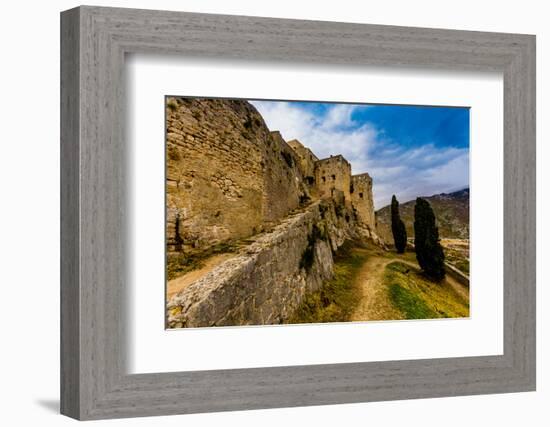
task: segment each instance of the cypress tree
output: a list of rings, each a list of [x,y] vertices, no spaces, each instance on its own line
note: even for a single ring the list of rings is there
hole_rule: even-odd
[[[398,253],[404,253],[406,247],[407,241],[407,237],[405,225],[403,221],[401,220],[399,212],[399,204],[394,194],[391,202],[391,224],[392,232],[394,240],[395,247]]]
[[[425,200],[417,197],[414,211],[415,217],[414,224],[416,257],[420,266],[428,276],[437,281],[441,281],[445,275],[444,254],[443,249],[439,242],[439,236],[438,229],[435,222],[435,215],[429,203]]]

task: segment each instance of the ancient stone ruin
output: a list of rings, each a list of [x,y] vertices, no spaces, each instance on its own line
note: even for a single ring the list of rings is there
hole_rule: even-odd
[[[286,142],[278,131],[270,132],[262,117],[249,102],[241,100],[205,99],[170,97],[166,105],[167,131],[166,159],[167,163],[166,190],[167,215],[166,236],[168,257],[184,254],[193,256],[225,242],[238,242],[240,248],[237,254],[167,301],[167,322],[169,327],[186,327],[283,323],[292,313],[307,292],[319,289],[325,280],[332,278],[333,254],[348,238],[381,244],[376,234],[372,190],[372,180],[368,174],[352,175],[350,163],[341,154],[319,160],[312,151],[296,140]]]

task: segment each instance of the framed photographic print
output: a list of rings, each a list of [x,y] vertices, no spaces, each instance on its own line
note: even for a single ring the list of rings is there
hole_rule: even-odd
[[[61,13],[62,218],[61,412],[76,419],[98,419],[535,390],[535,36],[474,32],[94,7],[84,6]]]
[[[166,97],[166,270],[167,326],[171,328],[469,317],[469,108],[445,107],[202,98]],[[301,136],[286,142],[282,135]],[[408,202],[400,207],[396,195]],[[415,197],[438,192],[428,197]]]

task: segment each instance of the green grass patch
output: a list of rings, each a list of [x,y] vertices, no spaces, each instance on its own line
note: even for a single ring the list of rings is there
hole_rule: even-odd
[[[366,253],[354,250],[353,242],[346,242],[335,255],[334,278],[326,282],[320,290],[306,295],[303,301],[287,323],[311,323],[342,322],[349,321],[350,317],[360,300],[360,287],[354,283],[354,277],[368,257]]]
[[[454,318],[469,316],[469,302],[460,295],[447,282],[436,283],[428,279],[417,269],[397,261],[391,263],[386,266],[384,277],[384,282],[387,286],[389,296],[394,306],[401,311],[406,319]]]
[[[203,267],[206,259],[214,255],[225,253],[233,252],[238,249],[238,245],[231,242],[225,242],[217,245],[213,246],[202,252],[197,254],[192,254],[179,253],[175,255],[168,255],[166,262],[166,272],[167,280],[171,280],[189,272]]]
[[[422,319],[435,318],[439,317],[436,312],[430,309],[420,297],[416,294],[404,287],[396,283],[394,283],[389,286],[389,291],[390,297],[394,305],[404,314],[406,319]]]
[[[175,255],[169,255],[167,258],[166,270],[167,280],[171,280],[188,272],[201,268],[204,264],[202,259],[189,256],[185,254],[179,254]]]

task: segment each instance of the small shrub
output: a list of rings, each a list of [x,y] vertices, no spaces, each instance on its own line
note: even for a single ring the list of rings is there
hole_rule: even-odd
[[[304,269],[308,272],[310,271],[312,266],[313,266],[314,256],[314,251],[315,247],[314,244],[311,244],[309,242],[302,254],[300,261],[300,266],[299,264],[300,269]]]
[[[314,224],[311,232],[308,236],[308,243],[302,254],[300,262],[300,269],[305,269],[308,273],[312,268],[315,256],[315,245],[317,241],[324,237],[323,233],[316,224]]]
[[[327,212],[329,208],[326,204],[322,203],[319,206],[320,215],[322,219],[325,219],[326,215],[326,211]]]
[[[317,240],[322,240],[327,241],[329,237],[328,236],[328,232],[325,223],[317,223],[319,224],[315,224],[313,228],[313,232]]]

